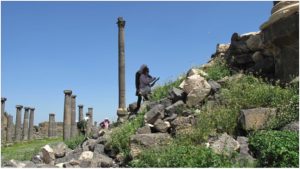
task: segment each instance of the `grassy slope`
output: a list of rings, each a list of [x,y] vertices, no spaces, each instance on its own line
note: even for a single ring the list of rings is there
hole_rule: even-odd
[[[11,146],[7,147],[1,147],[1,155],[2,161],[6,161],[12,159],[25,161],[23,160],[30,160],[32,156],[40,151],[40,148],[47,144],[51,144],[63,141],[63,139],[61,138],[52,138],[50,139],[46,138],[48,139],[39,140],[35,140],[28,142],[21,143],[17,143]]]

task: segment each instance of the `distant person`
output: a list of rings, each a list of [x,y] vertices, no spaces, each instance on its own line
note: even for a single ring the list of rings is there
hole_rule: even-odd
[[[135,82],[136,84],[136,96],[138,96],[137,105],[137,109],[136,107],[135,112],[136,114],[139,109],[141,104],[142,98],[144,98],[144,100],[149,100],[148,96],[151,92],[151,88],[155,83],[155,82],[159,80],[159,78],[152,77],[149,73],[149,67],[148,69],[147,65],[144,64],[140,67],[139,71],[136,72]]]
[[[106,117],[105,120],[100,123],[100,127],[104,129],[108,129],[110,124],[110,122]]]

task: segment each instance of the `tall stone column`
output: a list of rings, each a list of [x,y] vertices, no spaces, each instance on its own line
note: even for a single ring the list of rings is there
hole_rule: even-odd
[[[29,110],[30,108],[28,107],[24,107],[25,112],[24,113],[23,129],[23,140],[28,140],[28,127],[29,123],[28,125],[29,121]]]
[[[88,108],[88,112],[90,121],[91,128],[93,125],[93,108]]]
[[[33,135],[34,121],[34,112],[35,108],[30,108],[30,112],[29,123],[29,129],[28,136],[28,140],[32,140],[33,139]]]
[[[5,118],[6,118],[5,115],[5,101],[8,100],[4,97],[1,97],[1,143],[5,143],[6,139],[6,132],[8,131],[5,131],[6,126],[7,126]]]
[[[120,118],[127,115],[128,114],[126,109],[125,96],[125,43],[124,45],[125,40],[124,33],[125,21],[122,17],[118,17],[118,23],[117,21],[118,27],[118,56],[118,65],[119,77],[118,75],[119,83],[119,106],[117,112],[117,113],[119,117]]]
[[[76,95],[72,95],[71,98],[71,112],[72,110],[71,119],[71,137],[73,137],[77,135],[77,131],[76,116]]]
[[[49,120],[48,133],[48,137],[55,137],[56,135],[56,128],[55,115],[56,114],[53,113],[49,114]]]
[[[83,105],[78,105],[79,111],[79,117],[78,122],[82,121],[83,119],[84,121],[83,110]]]
[[[13,116],[12,115],[8,115],[7,124],[7,130],[6,134],[7,142],[10,143],[12,142],[13,128],[14,130],[13,126],[14,128],[13,123]]]
[[[23,107],[22,105],[17,105],[16,108],[16,117],[15,132],[15,140],[16,142],[21,141],[22,136],[21,121],[22,113],[21,111]]]
[[[65,90],[64,93],[65,93],[64,110],[64,114],[63,131],[63,140],[65,140],[70,139],[71,133],[71,116],[72,112],[71,109],[71,97],[72,91],[70,90]]]
[[[88,117],[88,119],[86,125],[86,133],[85,134],[86,136],[90,134],[91,132],[91,121],[89,111],[87,114],[86,112],[86,117]]]

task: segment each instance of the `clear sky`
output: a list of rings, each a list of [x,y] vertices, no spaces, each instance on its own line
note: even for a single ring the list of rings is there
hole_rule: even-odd
[[[210,58],[211,54],[215,52],[217,43],[229,43],[231,36],[234,32],[242,34],[259,30],[259,26],[269,18],[273,2],[268,2],[2,2],[1,13],[1,49],[1,96],[7,98],[6,105],[6,111],[15,117],[17,104],[35,107],[35,124],[44,121],[48,121],[49,113],[56,113],[56,121],[63,121],[64,99],[63,90],[70,89],[77,95],[76,103],[84,105],[84,114],[90,106],[94,108],[94,119],[98,121],[108,118],[115,121],[117,117],[116,112],[118,105],[118,36],[117,17],[121,16],[126,20],[125,33],[126,92],[126,104],[136,101],[134,80],[137,69],[144,63],[148,65],[153,76],[160,76],[159,85],[176,78],[180,74],[184,73],[191,67],[206,63]]]

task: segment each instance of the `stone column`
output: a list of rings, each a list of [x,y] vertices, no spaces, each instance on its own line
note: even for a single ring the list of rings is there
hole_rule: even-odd
[[[53,113],[49,114],[49,120],[48,133],[48,137],[55,137],[56,135],[56,128],[55,115],[56,114]]]
[[[24,113],[23,129],[23,140],[28,140],[28,130],[29,116],[29,109],[31,108],[27,107],[24,107],[25,112]]]
[[[7,130],[6,134],[7,142],[10,143],[12,142],[13,128],[14,130],[13,126],[14,128],[13,123],[13,116],[12,115],[8,115],[7,124]]]
[[[93,125],[93,108],[88,108],[88,112],[90,121],[91,128]]]
[[[95,120],[94,125],[96,128],[97,126],[97,122]]]
[[[28,140],[32,140],[33,138],[33,132],[34,128],[33,130],[34,126],[34,112],[35,108],[30,108],[30,112],[29,123],[29,129],[28,136]]]
[[[77,131],[76,116],[76,95],[72,95],[71,98],[71,112],[72,110],[71,119],[71,137],[73,137],[77,135]]]
[[[21,105],[16,105],[16,117],[15,132],[15,140],[16,142],[21,141],[22,135],[21,123],[22,111],[21,113],[23,106]]]
[[[5,118],[5,101],[8,100],[4,97],[1,97],[1,143],[5,143],[6,139],[6,132],[8,131],[5,131],[5,126],[6,126],[8,125],[4,123],[6,122],[5,120],[6,116]]]
[[[64,93],[65,93],[64,110],[64,119],[63,126],[64,124],[63,129],[63,140],[65,140],[70,139],[71,133],[71,113],[72,115],[71,108],[71,97],[72,91],[70,90],[65,90]]]
[[[83,110],[83,105],[78,105],[79,111],[79,117],[78,122],[82,121],[83,119],[84,121]]]
[[[88,117],[88,119],[86,125],[86,133],[85,134],[86,136],[90,134],[91,132],[91,121],[89,111],[87,114],[86,112],[86,117]]]
[[[119,106],[117,112],[118,116],[125,116],[128,114],[126,109],[125,96],[125,46],[124,41],[125,43],[124,33],[125,21],[122,17],[118,17],[118,23],[117,21],[118,27],[118,51],[119,49],[118,63],[119,67],[118,68],[119,74],[118,79],[119,77]]]

